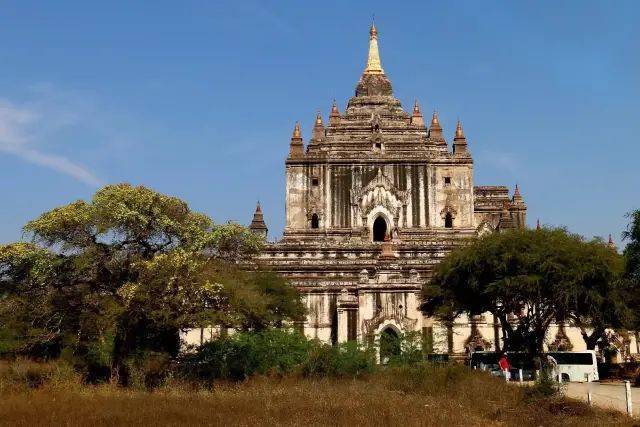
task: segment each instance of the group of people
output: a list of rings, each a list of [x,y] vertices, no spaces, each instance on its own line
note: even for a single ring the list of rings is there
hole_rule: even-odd
[[[534,362],[534,366],[536,371],[541,371],[544,367],[550,375],[551,378],[557,378],[558,374],[558,364],[555,358],[550,355],[545,355],[544,362],[539,356],[535,356],[533,360]],[[499,367],[502,372],[507,380],[511,380],[511,372],[512,366],[508,358],[506,353],[502,353],[498,362]]]

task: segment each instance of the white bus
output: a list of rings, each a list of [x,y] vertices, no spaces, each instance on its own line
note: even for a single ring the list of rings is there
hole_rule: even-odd
[[[591,350],[585,350],[587,351],[573,352],[550,351],[546,353],[554,358],[558,365],[556,375],[560,373],[563,381],[577,382],[594,381],[599,381],[597,362],[595,351]]]

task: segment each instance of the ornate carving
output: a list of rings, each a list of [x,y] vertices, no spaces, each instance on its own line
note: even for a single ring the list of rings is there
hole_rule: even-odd
[[[560,324],[554,340],[553,342],[548,345],[549,349],[553,351],[570,351],[573,349],[573,345],[568,337],[566,333],[564,324]]]
[[[373,209],[377,206],[382,206],[393,215],[394,219],[399,217],[400,208],[407,204],[407,196],[406,192],[398,190],[389,179],[383,174],[380,168],[377,174],[368,184],[352,194],[351,203],[361,209],[362,216],[365,217]]]

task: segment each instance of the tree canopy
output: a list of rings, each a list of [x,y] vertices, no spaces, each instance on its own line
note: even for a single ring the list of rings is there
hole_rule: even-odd
[[[219,325],[244,329],[258,329],[300,318],[305,311],[295,290],[274,274],[242,271],[239,266],[260,251],[261,239],[239,224],[215,224],[205,215],[191,211],[185,202],[143,187],[122,184],[107,186],[99,190],[89,202],[79,201],[54,209],[27,223],[24,228],[33,243],[17,243],[0,246],[0,338],[9,350],[44,356],[54,355],[65,349],[86,360],[108,357],[115,366],[136,352],[149,350],[176,353],[179,347],[178,332],[190,327]]]
[[[544,228],[539,230],[516,230],[488,235],[474,240],[450,253],[436,269],[433,279],[424,286],[424,311],[448,319],[462,314],[477,315],[488,312],[494,315],[503,330],[505,349],[541,352],[548,328],[553,321],[568,321],[581,328],[588,345],[595,346],[595,342],[602,337],[605,328],[620,324],[626,315],[626,309],[619,293],[619,276],[623,269],[622,258],[600,240],[586,241],[581,237],[558,228]]]

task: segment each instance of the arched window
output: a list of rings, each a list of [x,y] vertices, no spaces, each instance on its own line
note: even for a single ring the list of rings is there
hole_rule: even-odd
[[[319,227],[319,219],[318,215],[314,213],[312,216],[311,221],[311,228],[314,229],[318,229]]]
[[[445,228],[453,228],[453,218],[451,213],[447,213],[445,217]]]
[[[384,364],[388,363],[392,357],[400,355],[401,351],[401,346],[400,339],[397,332],[391,327],[386,327],[380,334],[380,362]]]
[[[387,233],[387,224],[383,217],[378,216],[373,224],[373,242],[383,242]]]

